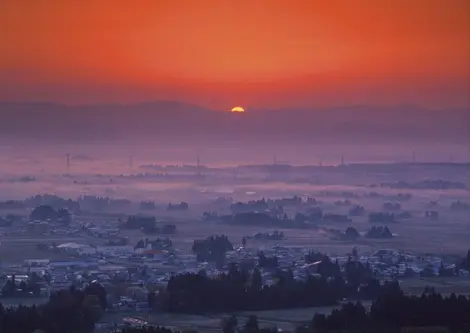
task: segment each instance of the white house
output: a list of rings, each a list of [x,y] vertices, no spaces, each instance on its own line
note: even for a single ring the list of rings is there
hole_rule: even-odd
[[[117,256],[122,255],[130,255],[134,253],[134,247],[131,245],[126,245],[124,246],[97,246],[96,248],[96,252],[103,255]]]

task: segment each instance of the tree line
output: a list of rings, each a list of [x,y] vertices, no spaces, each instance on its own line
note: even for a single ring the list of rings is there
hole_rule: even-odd
[[[30,333],[39,330],[48,333],[72,333],[76,332],[85,333],[92,332],[95,324],[98,321],[107,305],[106,300],[106,293],[103,287],[96,283],[92,283],[83,290],[79,290],[72,287],[66,290],[62,290],[51,294],[50,298],[47,303],[37,306],[22,306],[6,308],[0,303],[0,332]]]
[[[395,290],[379,296],[372,304],[369,311],[360,303],[353,304],[349,303],[328,315],[316,314],[308,327],[304,328],[304,332],[320,332],[354,330],[360,332],[399,332],[406,328],[422,328],[427,332],[432,332],[432,328],[442,328],[442,331],[457,332],[470,332],[470,299],[461,295],[452,294],[448,297],[444,297],[432,288],[427,288],[421,296],[406,295],[400,290]]]
[[[351,261],[347,263],[345,276],[342,276],[337,263],[333,263],[325,258],[319,265],[322,276],[309,276],[304,280],[295,279],[292,270],[275,269],[272,279],[272,283],[264,284],[261,272],[257,267],[252,271],[238,267],[235,263],[230,264],[228,273],[224,273],[214,277],[209,277],[205,272],[181,274],[171,277],[167,285],[166,292],[159,294],[158,301],[156,295],[149,294],[149,302],[151,306],[157,305],[168,312],[189,313],[198,313],[280,309],[281,308],[293,308],[334,305],[344,298],[371,299],[390,289],[399,288],[398,283],[394,282],[382,284],[373,277],[369,267],[358,262]]]
[[[426,288],[422,296],[405,295],[400,288],[389,288],[376,298],[368,309],[360,302],[346,304],[327,315],[318,313],[315,314],[309,324],[297,327],[295,333],[359,332],[364,333],[378,333],[424,332],[428,333],[435,332],[470,332],[470,299],[461,295],[452,294],[448,297],[444,297],[432,288]],[[237,319],[234,315],[222,319],[221,330],[225,333],[232,333],[237,332],[250,333],[265,332],[263,333],[277,332],[276,328],[260,328],[256,316],[251,315],[241,328]],[[166,328],[156,327],[158,328],[140,328],[126,329],[122,333],[172,333]]]
[[[342,332],[375,332],[396,333],[413,328],[420,329],[424,332],[433,332],[440,328],[442,332],[470,332],[470,299],[464,296],[451,295],[445,298],[430,287],[420,296],[405,295],[397,284],[389,284],[375,299],[368,310],[361,302],[344,304],[341,309],[333,310],[329,315],[315,314],[308,325],[298,327],[295,333]],[[5,308],[0,303],[0,332],[30,333],[38,330],[47,333],[90,333],[107,305],[104,288],[93,282],[82,291],[72,287],[52,294],[48,302],[40,306]],[[332,286],[335,280],[319,279],[315,286],[312,280],[307,281],[302,292],[313,292],[304,297],[299,293],[283,293],[281,288],[265,287],[271,292],[263,292],[264,287],[251,294],[244,294],[240,289],[230,294],[223,294],[221,301],[206,293],[202,299],[172,299],[181,311],[190,305],[194,306],[199,305],[201,313],[213,310],[230,312],[249,308],[256,310],[273,307],[269,304],[285,308],[292,304],[306,306],[318,305],[319,297],[324,297],[329,293],[332,301],[336,302],[337,293]],[[275,328],[261,329],[256,316],[251,315],[244,325],[239,325],[237,318],[233,316],[221,319],[221,331],[225,333],[241,332],[246,333],[275,333]],[[162,327],[145,327],[141,328],[124,328],[121,333],[172,333],[170,329]],[[231,281],[243,281],[242,273],[234,268],[219,281],[230,286]],[[298,290],[290,279],[288,272],[280,278],[279,286],[290,285],[290,291]],[[192,278],[203,278],[204,275],[193,275]],[[174,282],[173,288],[182,288]],[[247,284],[253,289],[253,282]],[[251,302],[242,306],[242,302]],[[224,306],[216,310],[215,306]],[[223,293],[229,291],[222,288]],[[201,296],[194,293],[193,297]],[[187,292],[183,287],[182,292]],[[310,299],[316,299],[313,303]]]

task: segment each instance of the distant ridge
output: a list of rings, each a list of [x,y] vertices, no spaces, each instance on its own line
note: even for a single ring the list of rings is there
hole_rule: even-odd
[[[19,138],[75,140],[125,139],[206,140],[252,140],[308,143],[329,140],[368,142],[374,141],[381,142],[408,140],[466,143],[470,145],[470,109],[430,110],[408,105],[375,107],[376,106],[347,106],[343,107],[266,110],[262,109],[250,110],[241,117],[236,117],[228,112],[222,112],[187,103],[175,101],[151,101],[133,104],[65,105],[53,103],[34,103],[6,102],[0,103],[0,138]]]

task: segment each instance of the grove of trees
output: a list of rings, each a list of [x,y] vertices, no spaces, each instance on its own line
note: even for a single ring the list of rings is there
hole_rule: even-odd
[[[165,301],[167,311],[200,313],[215,312],[234,312],[240,310],[255,310],[295,307],[306,307],[336,303],[349,289],[341,278],[319,278],[311,277],[302,282],[294,280],[291,271],[278,271],[278,283],[270,286],[263,285],[260,272],[256,270],[251,274],[238,269],[232,264],[228,273],[212,279],[203,274],[187,274],[174,277],[169,283]],[[414,328],[422,332],[470,332],[470,298],[452,294],[446,297],[427,287],[421,296],[405,295],[396,282],[382,284],[372,278],[368,283],[361,283],[359,290],[365,294],[370,293],[374,300],[369,308],[359,302],[346,304],[328,314],[312,313],[313,318],[308,325],[298,327],[295,333],[350,332],[373,333],[377,332],[394,333],[410,331]],[[105,289],[97,283],[92,283],[83,290],[78,290],[73,287],[52,294],[48,302],[40,306],[5,308],[0,303],[0,332],[29,333],[33,332],[56,333],[91,333],[107,306]],[[234,314],[221,319],[221,331],[225,333],[275,333],[277,328],[261,328],[256,315],[249,315],[242,324]],[[148,327],[136,328],[127,327],[115,332],[128,333],[173,333],[168,327]],[[366,268],[358,266],[350,260],[349,265],[361,270]]]
[[[422,332],[434,332],[433,328],[443,328],[442,331],[457,332],[470,332],[470,299],[464,296],[458,296],[454,294],[445,297],[435,292],[432,288],[427,290],[420,296],[405,295],[401,290],[397,289],[381,295],[372,304],[369,311],[360,303],[348,303],[338,310],[334,310],[330,315],[316,314],[307,332],[349,331],[368,332],[399,332],[406,328],[418,327],[423,328]]]
[[[93,331],[96,322],[98,321],[107,305],[106,300],[106,293],[103,287],[96,283],[92,283],[83,290],[79,290],[72,287],[67,290],[62,290],[52,294],[48,302],[42,305],[29,307],[21,305],[15,308],[6,308],[0,303],[0,332],[29,333],[39,330],[48,333],[64,333],[68,332],[75,333],[89,333]]]
[[[162,303],[164,309],[171,312],[188,313],[226,312],[235,311],[262,310],[333,305],[343,298],[372,299],[390,289],[399,288],[398,283],[394,282],[380,284],[378,280],[374,279],[371,268],[358,262],[350,260],[346,266],[346,270],[343,277],[337,262],[333,263],[325,256],[317,268],[322,277],[314,276],[309,276],[304,280],[295,280],[292,271],[270,267],[274,272],[274,284],[264,284],[261,272],[257,267],[252,271],[241,269],[235,264],[230,264],[228,273],[224,273],[214,277],[209,277],[203,272],[177,275],[170,278]]]

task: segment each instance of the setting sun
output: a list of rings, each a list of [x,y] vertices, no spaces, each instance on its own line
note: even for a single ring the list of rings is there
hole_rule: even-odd
[[[237,112],[241,113],[245,112],[245,109],[239,106],[235,106],[237,107],[233,107],[231,110],[231,112]]]

